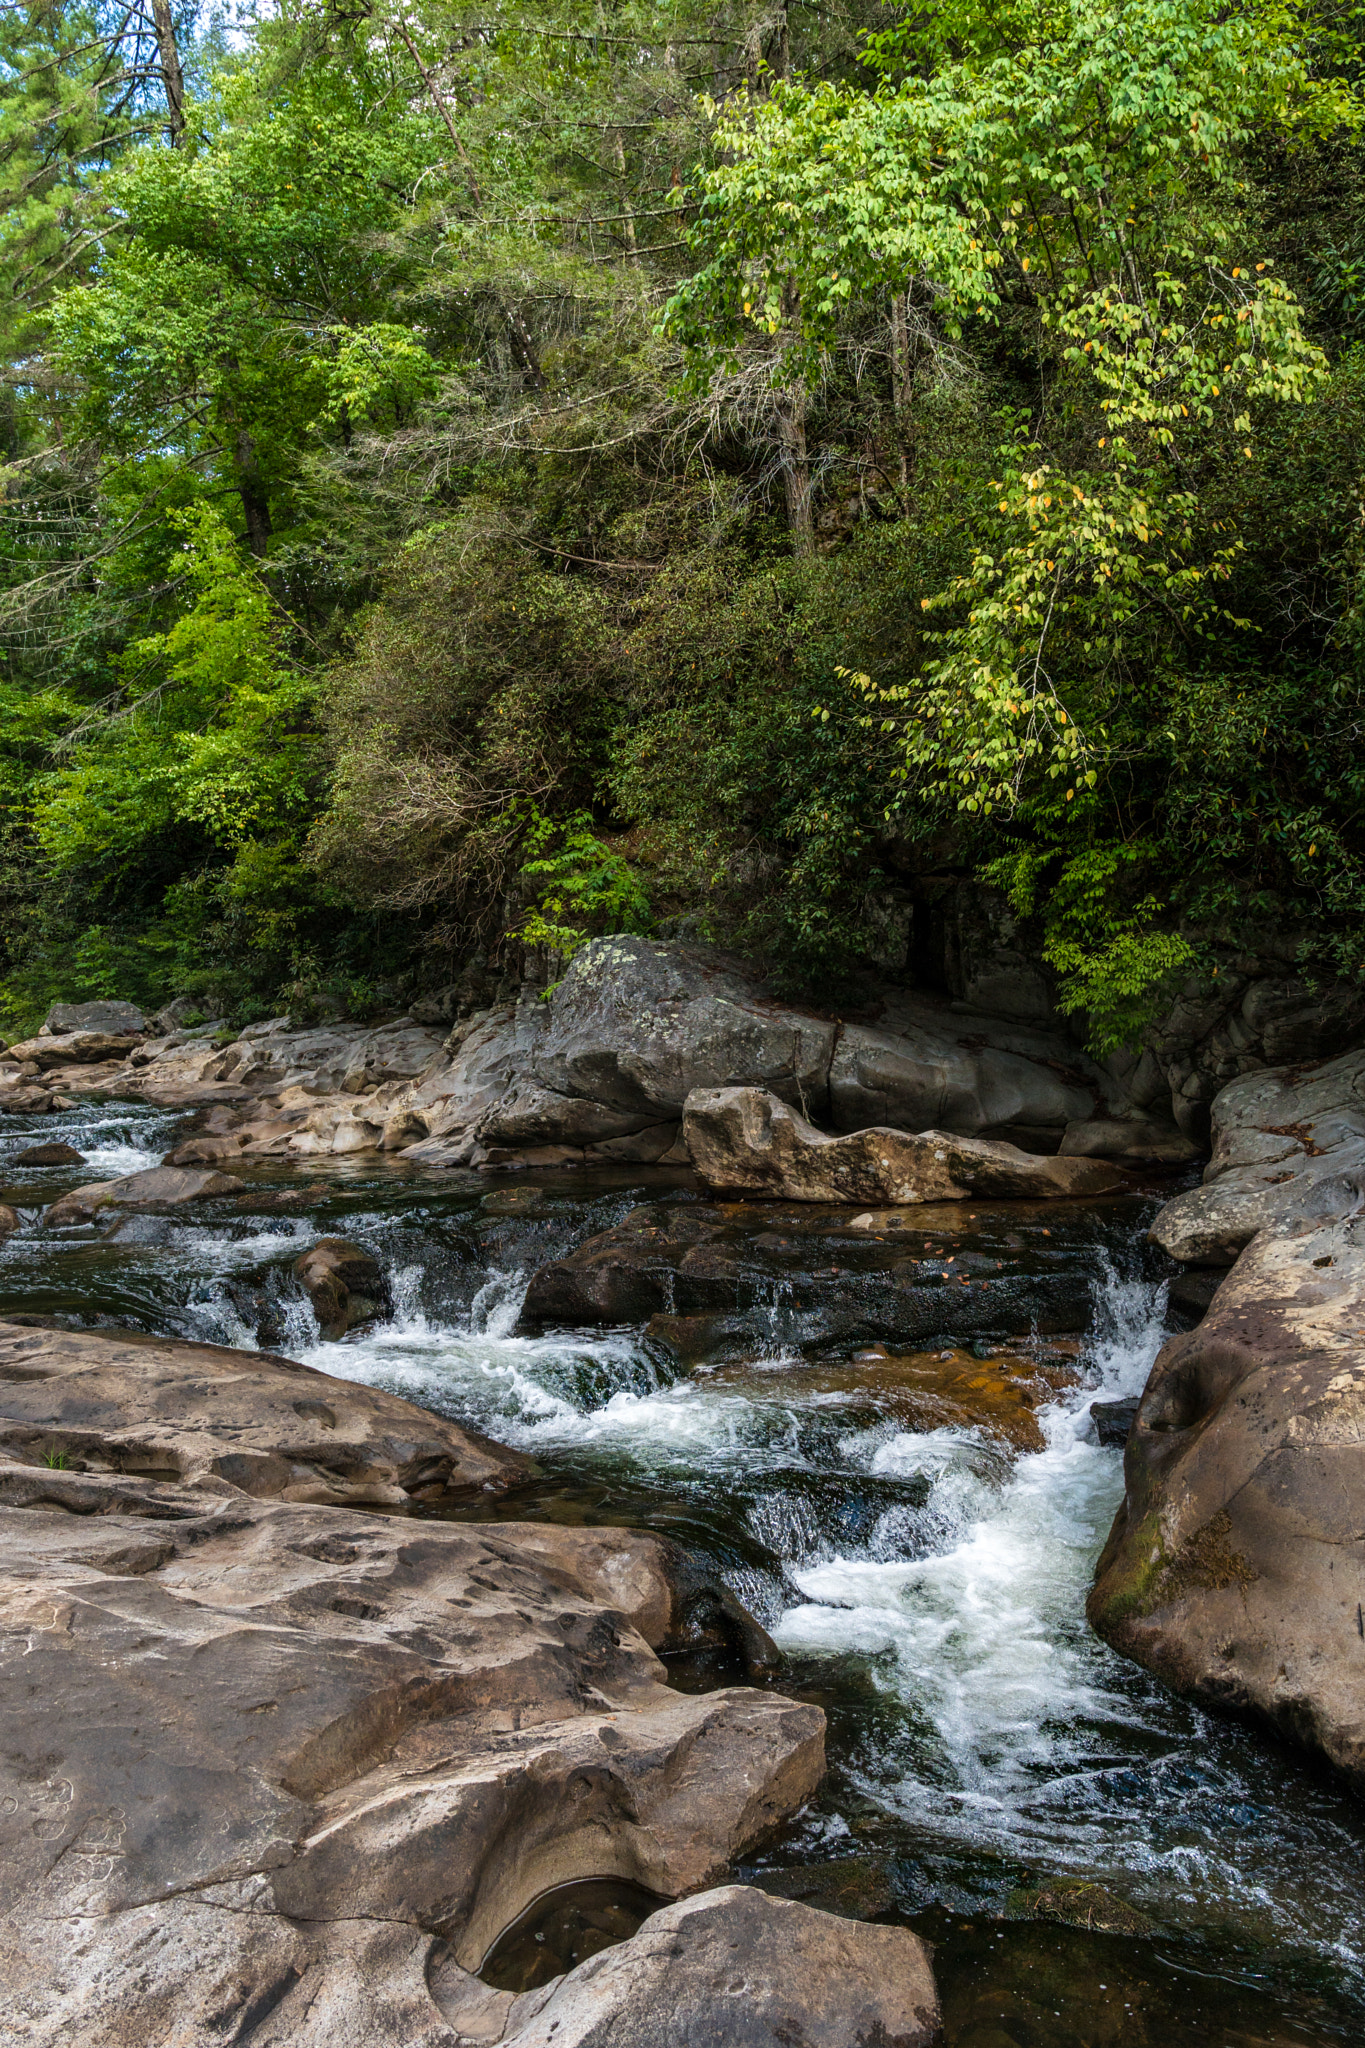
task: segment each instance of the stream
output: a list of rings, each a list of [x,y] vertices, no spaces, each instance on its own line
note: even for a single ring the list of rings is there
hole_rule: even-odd
[[[1082,1612],[1094,1562],[1122,1493],[1122,1452],[1099,1445],[1089,1406],[1140,1392],[1167,1324],[1165,1268],[1144,1241],[1156,1196],[1096,1204],[980,1205],[932,1244],[1082,1276],[1092,1304],[1087,1328],[1018,1340],[1055,1382],[1032,1416],[1043,1448],[1022,1452],[970,1425],[924,1426],[919,1380],[884,1350],[822,1340],[780,1273],[756,1292],[752,1335],[688,1366],[642,1329],[518,1331],[520,1305],[531,1272],[647,1203],[696,1200],[686,1178],[640,1168],[508,1178],[413,1171],[383,1157],[240,1165],[262,1187],[326,1182],[326,1197],[304,1215],[265,1216],[224,1203],[43,1233],[40,1208],[72,1187],[160,1163],[184,1118],[138,1105],[106,1104],[5,1124],[0,1156],[60,1138],[86,1155],[80,1168],[5,1168],[4,1194],[25,1220],[0,1251],[0,1310],[251,1347],[262,1335],[252,1304],[269,1295],[276,1349],[343,1377],[383,1387],[533,1454],[543,1476],[530,1490],[468,1514],[636,1526],[665,1532],[711,1559],[785,1652],[779,1687],[828,1711],[830,1774],[816,1804],[737,1874],[794,1899],[911,1925],[933,1944],[950,2048],[1255,2048],[1365,2040],[1365,1809],[1334,1780],[1263,1735],[1188,1707],[1090,1635]],[[377,1254],[391,1278],[392,1313],[339,1343],[326,1343],[288,1269],[310,1242],[342,1234]],[[743,1676],[700,1657],[678,1660],[671,1681],[695,1691]],[[762,1236],[765,1205],[752,1204],[733,1227]],[[947,1291],[943,1344],[956,1346]],[[965,1365],[991,1348],[957,1345]]]

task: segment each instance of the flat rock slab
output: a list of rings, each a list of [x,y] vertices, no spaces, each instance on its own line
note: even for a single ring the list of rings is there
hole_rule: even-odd
[[[1082,1331],[1091,1320],[1095,1218],[1048,1203],[965,1213],[961,1202],[877,1212],[815,1204],[662,1202],[643,1205],[615,1226],[534,1272],[522,1306],[525,1327],[628,1324],[654,1319],[722,1319],[726,1335],[742,1343],[780,1339],[797,1345],[860,1342],[919,1343],[941,1338]],[[711,1346],[690,1347],[678,1332],[689,1355],[703,1355]]]
[[[698,1175],[713,1191],[764,1194],[792,1200],[906,1205],[968,1199],[972,1196],[1032,1200],[1113,1193],[1128,1185],[1123,1170],[1101,1159],[1029,1154],[1010,1144],[931,1130],[916,1134],[879,1126],[831,1138],[777,1097],[754,1087],[693,1090],[684,1104],[683,1137]]]
[[[37,1461],[56,1454],[111,1473],[135,1471],[260,1497],[405,1509],[415,1501],[507,1489],[534,1473],[530,1462],[398,1397],[265,1354],[171,1341],[136,1333],[34,1330],[0,1322],[0,1442],[11,1456]]]
[[[547,1986],[516,1998],[502,1993],[503,2009],[488,1999],[462,2001],[457,1987],[436,1986],[456,2022],[507,2048],[677,2048],[680,2044],[733,2044],[733,2048],[852,2048],[856,2044],[885,2044],[885,2048],[926,2048],[938,2035],[939,2008],[927,1949],[910,1930],[849,1921],[749,1887],[727,1885],[676,1903],[651,1916],[631,1941],[598,1953]]]
[[[247,1185],[240,1177],[200,1168],[163,1165],[104,1183],[92,1184],[71,1191],[44,1211],[44,1222],[51,1226],[90,1221],[104,1207],[161,1208],[243,1193]]]
[[[549,1886],[612,1873],[669,1896],[717,1883],[732,1860],[811,1795],[823,1768],[823,1714],[774,1694],[737,1687],[698,1698],[672,1692],[636,1620],[656,1630],[672,1599],[656,1539],[619,1532],[421,1524],[109,1477],[0,1463],[0,1658],[6,1738],[0,1804],[0,1961],[8,2040],[60,2048],[142,2048],[147,2041],[244,2041],[337,2048],[456,2048],[461,2039],[431,1989],[459,1993],[497,1935]]]
[[[1092,1624],[1113,1646],[1206,1705],[1253,1716],[1325,1758],[1365,1791],[1365,1637],[1360,1606],[1365,1577],[1365,1241],[1355,1220],[1312,1226],[1285,1220],[1264,1229],[1240,1255],[1198,1328],[1169,1342],[1156,1360],[1126,1445],[1124,1500],[1097,1569],[1087,1611]]]
[[[1213,1150],[1201,1187],[1178,1196],[1161,1211],[1152,1228],[1153,1239],[1176,1258],[1196,1264],[1230,1265],[1260,1229],[1288,1221],[1314,1225],[1353,1214],[1365,1199],[1365,1052],[1364,1048],[1309,1069],[1282,1069],[1250,1074],[1228,1084],[1212,1103]]]

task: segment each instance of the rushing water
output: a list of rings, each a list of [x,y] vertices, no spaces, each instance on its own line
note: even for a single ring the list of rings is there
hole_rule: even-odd
[[[279,1219],[218,1207],[51,1235],[35,1228],[38,1206],[68,1187],[153,1163],[165,1153],[174,1118],[110,1105],[6,1129],[8,1155],[40,1136],[74,1141],[89,1162],[82,1169],[7,1169],[6,1190],[27,1221],[0,1253],[0,1312],[26,1310],[252,1346],[262,1286],[274,1304],[278,1346],[332,1373],[392,1389],[535,1454],[544,1481],[495,1511],[654,1526],[708,1551],[787,1653],[783,1685],[829,1710],[831,1774],[819,1803],[744,1873],[792,1896],[910,1921],[936,1941],[949,2040],[961,2048],[1105,2048],[1110,2041],[1248,2047],[1365,2040],[1365,1815],[1340,1787],[1259,1734],[1201,1715],[1111,1652],[1086,1629],[1083,1597],[1122,1488],[1121,1453],[1097,1444],[1090,1402],[1139,1392],[1163,1336],[1166,1289],[1140,1251],[1145,1215],[1136,1203],[1089,1218],[1069,1207],[1051,1212],[1092,1274],[1093,1311],[1071,1384],[1038,1413],[1044,1448],[1016,1457],[976,1429],[910,1427],[891,1376],[786,1336],[777,1292],[768,1338],[686,1371],[640,1330],[517,1332],[529,1272],[634,1207],[647,1175],[543,1183],[521,1215],[498,1214],[476,1175],[412,1177],[383,1161],[337,1163],[317,1213]],[[318,1235],[344,1233],[378,1253],[392,1278],[392,1315],[340,1343],[325,1343],[287,1268]],[[1103,1889],[1077,1896],[1111,1933],[1026,1916],[1078,1882]],[[677,1682],[702,1686],[735,1674],[689,1670]]]

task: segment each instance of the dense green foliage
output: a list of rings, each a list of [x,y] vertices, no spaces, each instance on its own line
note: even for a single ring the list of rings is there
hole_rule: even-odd
[[[745,947],[793,984],[837,994],[894,952],[895,904],[931,878],[978,876],[1009,898],[1100,1048],[1134,1041],[1162,997],[1215,940],[1290,932],[1307,973],[1365,981],[1361,448],[1365,445],[1365,202],[1355,15],[1289,0],[1093,0],[897,8],[853,0],[803,12],[559,0],[548,9],[287,0],[229,42],[160,0],[144,17],[58,0],[8,17],[0,52],[0,186],[7,275],[0,538],[0,933],[8,1021],[28,1023],[53,994],[202,995],[247,1015],[277,1004],[376,1006],[535,947],[549,971],[595,929],[690,932]]]

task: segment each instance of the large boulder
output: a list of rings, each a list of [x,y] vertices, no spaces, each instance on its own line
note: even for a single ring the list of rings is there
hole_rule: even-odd
[[[699,1086],[758,1085],[820,1114],[828,1102],[828,1071],[836,1034],[835,1022],[782,1004],[764,994],[736,963],[717,953],[620,936],[593,942],[576,955],[548,1003],[548,1022],[533,1052],[536,1079],[562,1096],[584,1097],[657,1123],[678,1115],[688,1095]]]
[[[406,1509],[416,1502],[505,1489],[525,1480],[534,1469],[519,1453],[498,1447],[398,1397],[262,1353],[162,1339],[137,1333],[38,1330],[0,1323],[0,1441],[11,1458],[63,1457],[93,1472],[151,1472],[186,1483],[286,1500]]]
[[[50,1038],[42,1035],[11,1047],[8,1057],[17,1061],[34,1063],[44,1072],[69,1066],[84,1066],[124,1061],[137,1042],[130,1037],[95,1031],[76,1031],[66,1036]]]
[[[1006,1143],[964,1138],[937,1129],[911,1134],[890,1128],[873,1128],[833,1137],[822,1133],[776,1096],[755,1088],[697,1089],[685,1100],[683,1138],[699,1177],[713,1190],[733,1194],[763,1194],[792,1200],[898,1205],[961,1200],[973,1195],[1032,1200],[1117,1192],[1127,1185],[1123,1171],[1099,1159],[1032,1155]]]
[[[873,2048],[926,2048],[938,2036],[939,2008],[928,1951],[909,1929],[858,1923],[744,1886],[728,1885],[679,1902],[650,1916],[632,1940],[600,1952],[540,1989],[522,1995],[481,1993],[480,1986],[437,1978],[437,1995],[461,2033],[502,2048],[677,2048],[677,2044],[731,2044],[736,2048]]]
[[[1125,1099],[1111,1077],[1093,1063],[1058,1029],[1046,1030],[929,1002],[924,998],[898,992],[888,995],[877,1025],[846,1025],[839,1034],[829,1072],[829,1122],[840,1132],[881,1124],[916,1131],[934,1127],[962,1135],[1007,1138],[1054,1150],[1069,1125],[1126,1109]]]
[[[1164,1207],[1153,1225],[1152,1237],[1174,1257],[1194,1264],[1229,1265],[1258,1232],[1273,1224],[1297,1222],[1312,1225],[1355,1214],[1365,1196],[1365,1048],[1306,1071],[1291,1068],[1249,1074],[1223,1088],[1212,1104],[1213,1151],[1200,1188],[1188,1191]]]
[[[1290,1741],[1318,1752],[1365,1790],[1365,1632],[1360,1603],[1365,1580],[1365,1253],[1352,1220],[1311,1223],[1292,1216],[1274,1220],[1242,1251],[1196,1330],[1172,1340],[1157,1358],[1126,1444],[1124,1501],[1099,1564],[1087,1611],[1093,1626],[1115,1647],[1206,1705],[1257,1717]]]
[[[535,1529],[525,1550],[520,1525],[425,1524],[86,1474],[0,1464],[0,1663],[6,1763],[6,1854],[0,1882],[0,1962],[9,2039],[63,2048],[140,2048],[144,2042],[250,2042],[258,2048],[468,2048],[469,2034],[442,2010],[480,1996],[471,1975],[496,1937],[550,1886],[613,1874],[669,1897],[718,1884],[735,1858],[810,1797],[823,1768],[823,1714],[775,1694],[736,1687],[697,1697],[670,1690],[644,1632],[669,1606],[656,1539],[616,1532]]]
[[[61,1035],[75,1033],[107,1034],[125,1038],[145,1031],[147,1027],[142,1012],[135,1006],[125,1002],[109,1000],[97,1000],[81,1004],[55,1004],[49,1010],[40,1031],[40,1035]]]
[[[324,1339],[335,1340],[359,1324],[376,1317],[388,1297],[388,1287],[377,1259],[363,1248],[344,1239],[328,1237],[320,1240],[297,1260],[292,1271],[307,1293]]]

